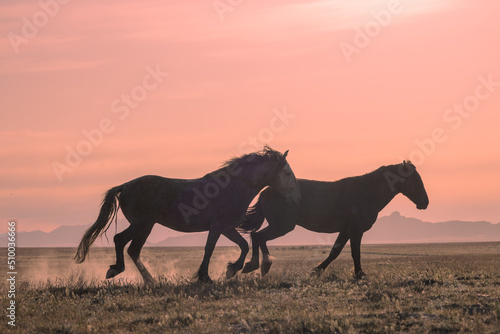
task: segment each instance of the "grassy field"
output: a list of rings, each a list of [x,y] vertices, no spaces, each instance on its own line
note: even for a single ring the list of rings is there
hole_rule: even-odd
[[[7,284],[0,285],[0,298],[3,314],[0,332],[39,333],[138,333],[142,332],[163,333],[224,333],[277,332],[330,333],[389,333],[398,332],[421,333],[500,333],[500,243],[467,243],[463,244],[397,245],[362,245],[362,265],[367,277],[361,280],[353,280],[353,266],[348,247],[320,278],[309,277],[309,270],[328,255],[329,247],[318,246],[304,247],[270,247],[275,262],[268,276],[262,278],[259,273],[240,275],[230,280],[224,280],[225,263],[238,257],[237,248],[216,248],[210,273],[215,283],[203,284],[192,282],[191,277],[202,260],[203,248],[146,248],[143,253],[144,261],[158,282],[155,286],[145,287],[139,282],[137,270],[130,261],[125,272],[112,281],[103,281],[108,265],[114,262],[113,249],[92,248],[89,262],[79,265],[72,264],[73,249],[19,249],[17,257],[18,271],[16,286],[16,330],[7,325]]]

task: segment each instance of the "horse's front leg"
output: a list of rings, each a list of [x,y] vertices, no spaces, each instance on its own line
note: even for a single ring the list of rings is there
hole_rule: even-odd
[[[349,239],[348,233],[345,230],[340,232],[334,244],[328,257],[320,264],[312,269],[311,275],[316,276],[320,276],[329,264],[337,258],[340,254],[345,245]]]
[[[211,256],[212,256],[215,246],[221,234],[220,231],[210,230],[208,235],[207,242],[205,248],[205,252],[203,260],[195,276],[200,282],[211,282],[208,272],[208,268]]]
[[[222,234],[227,237],[227,238],[237,244],[240,248],[241,252],[240,256],[236,262],[232,263],[228,263],[227,267],[226,276],[227,279],[234,277],[238,271],[242,269],[244,264],[244,261],[249,250],[248,244],[246,240],[234,229]]]
[[[261,232],[252,232],[251,234],[252,246],[252,255],[251,260],[246,263],[245,264],[242,273],[249,273],[258,269],[259,267],[259,258],[260,244],[258,238],[258,234]]]
[[[355,270],[354,275],[355,278],[359,279],[366,275],[364,273],[361,268],[360,250],[361,242],[361,241],[363,234],[358,232],[353,235],[350,240],[351,242],[351,253],[354,263]]]

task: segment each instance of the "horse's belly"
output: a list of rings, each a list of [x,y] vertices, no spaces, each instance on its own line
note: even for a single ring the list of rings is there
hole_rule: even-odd
[[[210,221],[201,218],[195,214],[191,214],[187,211],[183,213],[179,208],[168,205],[158,221],[159,224],[177,231],[182,232],[199,232],[206,231],[210,229]]]
[[[343,224],[339,224],[334,222],[330,222],[322,221],[317,222],[313,221],[314,222],[299,222],[297,225],[301,226],[308,230],[315,232],[326,233],[335,233],[340,232],[343,226]]]
[[[301,212],[298,220],[297,225],[301,226],[311,231],[323,233],[333,233],[340,232],[344,225],[344,222],[340,220],[329,212],[325,210],[326,211],[314,210],[316,211]]]

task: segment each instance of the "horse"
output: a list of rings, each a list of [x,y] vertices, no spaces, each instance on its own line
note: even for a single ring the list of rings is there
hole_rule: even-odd
[[[84,233],[74,258],[78,264],[84,262],[90,247],[98,236],[106,232],[114,219],[116,224],[118,210],[121,209],[130,226],[114,236],[116,263],[111,265],[106,275],[107,279],[114,277],[125,270],[123,247],[131,241],[127,251],[147,284],[155,282],[153,278],[140,259],[141,250],[156,223],[180,232],[194,232],[209,231],[203,260],[195,276],[200,282],[211,282],[208,272],[209,261],[221,233],[240,247],[241,255],[235,263],[228,263],[226,277],[231,278],[242,268],[249,249],[247,241],[235,230],[243,221],[247,210],[252,201],[264,187],[269,186],[293,203],[300,201],[300,191],[294,174],[286,159],[288,151],[283,154],[266,145],[262,150],[229,160],[218,169],[198,179],[177,179],[148,175],[137,178],[108,190],[103,199],[97,221]]]
[[[286,234],[294,229],[297,224],[308,230],[323,233],[339,233],[328,257],[320,264],[313,269],[311,274],[319,276],[334,259],[338,256],[349,239],[355,268],[354,275],[358,279],[364,276],[361,266],[360,255],[361,240],[364,232],[368,231],[376,221],[378,214],[397,194],[401,193],[411,200],[418,209],[426,209],[429,203],[428,197],[421,178],[413,164],[405,161],[400,164],[383,166],[372,172],[364,175],[346,178],[333,182],[298,179],[302,197],[300,204],[290,203],[283,198],[276,189],[270,187],[261,192],[257,203],[249,209],[244,222],[238,229],[240,232],[251,233],[252,247],[252,259],[245,264],[242,273],[247,273],[259,269],[259,247],[264,255],[261,266],[261,274],[266,276],[272,264],[266,242]],[[269,225],[258,232],[265,218]]]

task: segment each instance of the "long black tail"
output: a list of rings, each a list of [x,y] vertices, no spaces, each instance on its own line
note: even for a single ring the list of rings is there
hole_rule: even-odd
[[[240,232],[245,233],[255,232],[260,229],[263,224],[265,217],[263,211],[261,207],[260,198],[259,198],[258,202],[252,207],[247,211],[244,222],[236,229]]]
[[[122,189],[122,185],[109,189],[102,202],[100,212],[96,221],[85,233],[78,247],[76,254],[74,258],[77,263],[82,263],[85,259],[89,251],[90,247],[99,236],[107,230],[116,216],[119,208],[119,203],[117,203],[117,197]]]

